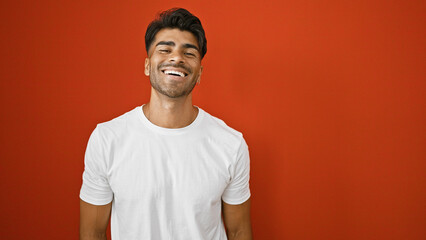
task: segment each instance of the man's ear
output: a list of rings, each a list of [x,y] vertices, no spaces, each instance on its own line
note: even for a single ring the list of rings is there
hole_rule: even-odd
[[[149,58],[146,58],[145,61],[145,65],[144,72],[146,76],[149,76],[150,70],[149,72],[150,68],[150,65]]]
[[[200,70],[197,78],[197,83],[200,84],[200,81],[202,80],[200,80],[203,68],[203,66],[200,66]]]

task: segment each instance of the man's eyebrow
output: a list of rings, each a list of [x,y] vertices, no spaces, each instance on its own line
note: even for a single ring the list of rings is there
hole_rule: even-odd
[[[158,42],[155,46],[163,45],[170,46],[175,46],[176,44],[172,41],[162,41]],[[197,50],[198,52],[199,50],[199,48],[198,47],[194,45],[189,43],[186,43],[182,45],[184,49],[185,48],[192,48]]]
[[[187,43],[182,45],[184,46],[182,47],[187,48],[193,48],[197,50],[198,51],[199,51],[198,47],[192,44]]]
[[[171,46],[175,46],[175,43],[172,41],[162,41],[158,42],[155,46],[164,45]]]

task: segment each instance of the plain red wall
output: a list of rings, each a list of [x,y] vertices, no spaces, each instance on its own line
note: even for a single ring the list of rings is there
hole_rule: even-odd
[[[185,7],[201,18],[207,34],[208,47],[201,84],[194,91],[194,104],[221,118],[235,129],[243,132],[251,150],[252,219],[255,239],[426,239],[425,149],[426,101],[425,1],[194,1],[182,1],[172,4],[166,1],[3,1],[0,5],[1,46],[0,91],[1,114],[0,239],[78,239],[79,197],[84,153],[88,138],[97,123],[109,120],[149,100],[150,84],[142,69],[145,56],[143,37],[147,25],[159,11],[175,6]]]

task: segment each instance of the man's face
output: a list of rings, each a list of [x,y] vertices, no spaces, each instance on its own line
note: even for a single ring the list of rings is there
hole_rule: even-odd
[[[178,29],[173,29],[167,28],[161,30],[157,33],[148,53],[148,57],[145,61],[145,75],[149,76],[152,87],[158,92],[170,98],[177,98],[189,95],[200,77],[202,72],[201,57],[197,40],[193,34],[187,31],[182,31]]]

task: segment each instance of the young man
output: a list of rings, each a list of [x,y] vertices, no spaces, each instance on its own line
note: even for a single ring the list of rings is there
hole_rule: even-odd
[[[145,61],[145,74],[149,76],[152,87],[150,102],[108,122],[98,124],[89,140],[85,157],[85,167],[80,195],[80,239],[106,239],[106,229],[111,215],[111,234],[113,240],[150,239],[192,239],[196,240],[209,239],[252,239],[250,215],[249,164],[248,148],[241,134],[201,109],[192,105],[192,90],[200,78],[202,71],[201,61],[206,52],[206,38],[200,20],[184,9],[171,9],[162,13],[148,27],[145,38],[146,47],[148,56]]]

